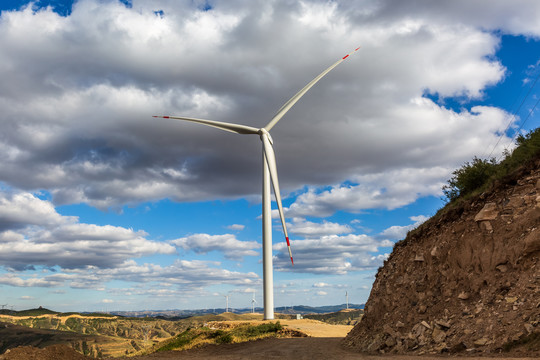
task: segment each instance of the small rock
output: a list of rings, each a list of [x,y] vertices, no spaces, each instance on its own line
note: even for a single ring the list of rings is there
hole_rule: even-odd
[[[403,328],[405,326],[404,323],[403,323],[400,321],[398,321],[395,326],[397,328]]]
[[[528,334],[530,334],[534,331],[534,327],[533,325],[529,323],[525,323],[524,326]]]
[[[507,265],[503,264],[496,266],[496,269],[502,273],[506,273],[508,270],[508,269]]]
[[[390,348],[394,347],[397,344],[395,339],[393,339],[395,338],[391,336],[389,337],[385,340],[385,345]]]
[[[525,241],[525,254],[529,254],[534,252],[536,251],[540,251],[540,231],[537,230],[539,229],[536,229],[532,231],[525,237],[524,243]]]
[[[484,346],[489,344],[490,342],[490,340],[484,337],[479,339],[475,341],[474,340],[474,345],[479,346]]]
[[[486,203],[485,205],[475,217],[474,219],[476,222],[488,220],[493,220],[498,216],[498,212],[496,203],[491,202],[493,203]]]
[[[418,313],[421,314],[422,314],[426,313],[427,309],[428,308],[424,305],[420,305],[418,309]]]
[[[510,341],[518,341],[524,334],[523,332],[519,331],[518,332],[513,334],[510,339],[512,340]]]
[[[525,201],[525,200],[523,197],[519,196],[514,196],[510,198],[505,206],[505,207],[514,208],[519,208],[523,206]]]
[[[448,322],[444,320],[436,320],[435,323],[439,326],[444,329],[449,329],[451,326],[452,325]]]
[[[414,261],[417,262],[424,262],[425,260],[423,255],[421,254],[416,254]]]
[[[469,299],[469,294],[465,292],[461,292],[458,296],[458,298],[462,300],[466,300]]]
[[[506,302],[510,304],[511,304],[515,303],[518,299],[517,297],[505,297]]]
[[[480,221],[480,227],[485,231],[491,233],[493,232],[493,228],[491,222],[488,220],[484,220],[486,221]]]
[[[385,324],[383,327],[383,329],[384,333],[389,334],[387,335],[393,336],[395,335],[395,331],[393,330],[389,324]]]
[[[446,334],[444,331],[437,328],[434,328],[432,335],[432,337],[435,343],[439,343],[443,342],[446,338]]]
[[[426,328],[429,329],[431,329],[431,327],[426,321],[422,321],[421,324],[422,325]]]
[[[373,352],[377,351],[381,348],[383,344],[382,340],[378,337],[376,337],[370,344],[367,348],[368,352]]]

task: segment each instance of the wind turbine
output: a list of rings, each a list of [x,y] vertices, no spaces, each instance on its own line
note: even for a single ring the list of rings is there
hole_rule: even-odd
[[[252,305],[252,313],[255,313],[254,308],[255,310],[255,303],[257,303],[257,301],[255,299],[255,293],[253,293],[253,296],[251,301]]]
[[[312,87],[323,77],[360,48],[359,47],[337,61],[321,73],[299,91],[280,108],[266,126],[259,128],[243,125],[188,117],[170,116],[152,116],[156,118],[173,119],[199,123],[204,125],[239,134],[248,135],[258,135],[262,141],[263,149],[262,161],[263,165],[262,212],[263,234],[263,274],[264,306],[264,319],[269,320],[274,320],[272,246],[271,203],[270,182],[271,179],[288,250],[292,265],[294,265],[290,244],[283,211],[279,187],[276,163],[273,147],[273,140],[269,132],[277,123],[308,90]]]
[[[224,295],[224,296],[226,299],[226,311],[228,314],[229,310],[229,295]]]

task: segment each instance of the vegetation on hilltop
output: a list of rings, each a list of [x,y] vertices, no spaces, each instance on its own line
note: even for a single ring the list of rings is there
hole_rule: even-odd
[[[350,309],[352,310],[341,311],[332,313],[322,314],[309,314],[302,316],[306,319],[311,319],[321,321],[329,324],[338,325],[353,325],[357,323],[365,312],[361,309]]]
[[[59,313],[45,308],[39,307],[40,308],[24,310],[20,311],[16,311],[5,309],[0,310],[0,314],[4,315],[17,316],[34,316],[53,315],[57,315],[61,313]]]
[[[467,162],[458,169],[453,172],[453,176],[448,180],[448,184],[442,187],[444,194],[450,203],[476,195],[481,193],[519,168],[540,155],[540,127],[524,135],[519,135],[516,140],[517,147],[511,152],[506,151],[504,160],[499,163],[494,159],[480,159],[476,157],[471,162]]]
[[[278,336],[283,327],[278,320],[275,324],[271,322],[258,325],[244,324],[239,325],[230,329],[215,329],[207,327],[195,328],[190,328],[173,338],[164,342],[154,350],[152,352],[175,350],[181,350],[211,344],[238,343],[258,339]]]

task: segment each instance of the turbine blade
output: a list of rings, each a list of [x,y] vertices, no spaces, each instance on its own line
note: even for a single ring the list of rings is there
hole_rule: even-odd
[[[277,168],[275,158],[275,154],[267,133],[263,133],[261,137],[265,154],[266,163],[268,167],[270,174],[271,180],[273,185],[276,202],[278,206],[279,213],[283,229],[287,244],[289,254],[292,264],[294,265],[287,229],[281,200],[279,184],[277,172]]]
[[[212,127],[231,132],[241,134],[258,134],[259,129],[245,125],[229,123],[216,121],[185,117],[169,116],[152,116],[156,118],[172,119],[181,120],[198,123]]]
[[[292,107],[301,97],[323,77],[360,48],[360,46],[353,51],[342,58],[333,64],[316,77],[310,82],[302,89],[298,92],[282,106],[270,121],[264,128],[269,132],[273,127]]]

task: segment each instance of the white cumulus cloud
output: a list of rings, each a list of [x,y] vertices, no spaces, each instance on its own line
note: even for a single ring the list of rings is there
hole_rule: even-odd
[[[231,234],[216,235],[202,234],[196,234],[170,241],[170,243],[182,249],[194,252],[200,254],[205,254],[211,251],[221,251],[227,258],[234,259],[239,259],[245,256],[257,256],[259,253],[254,249],[258,249],[262,246],[255,241],[241,241],[237,239],[235,235]]]

